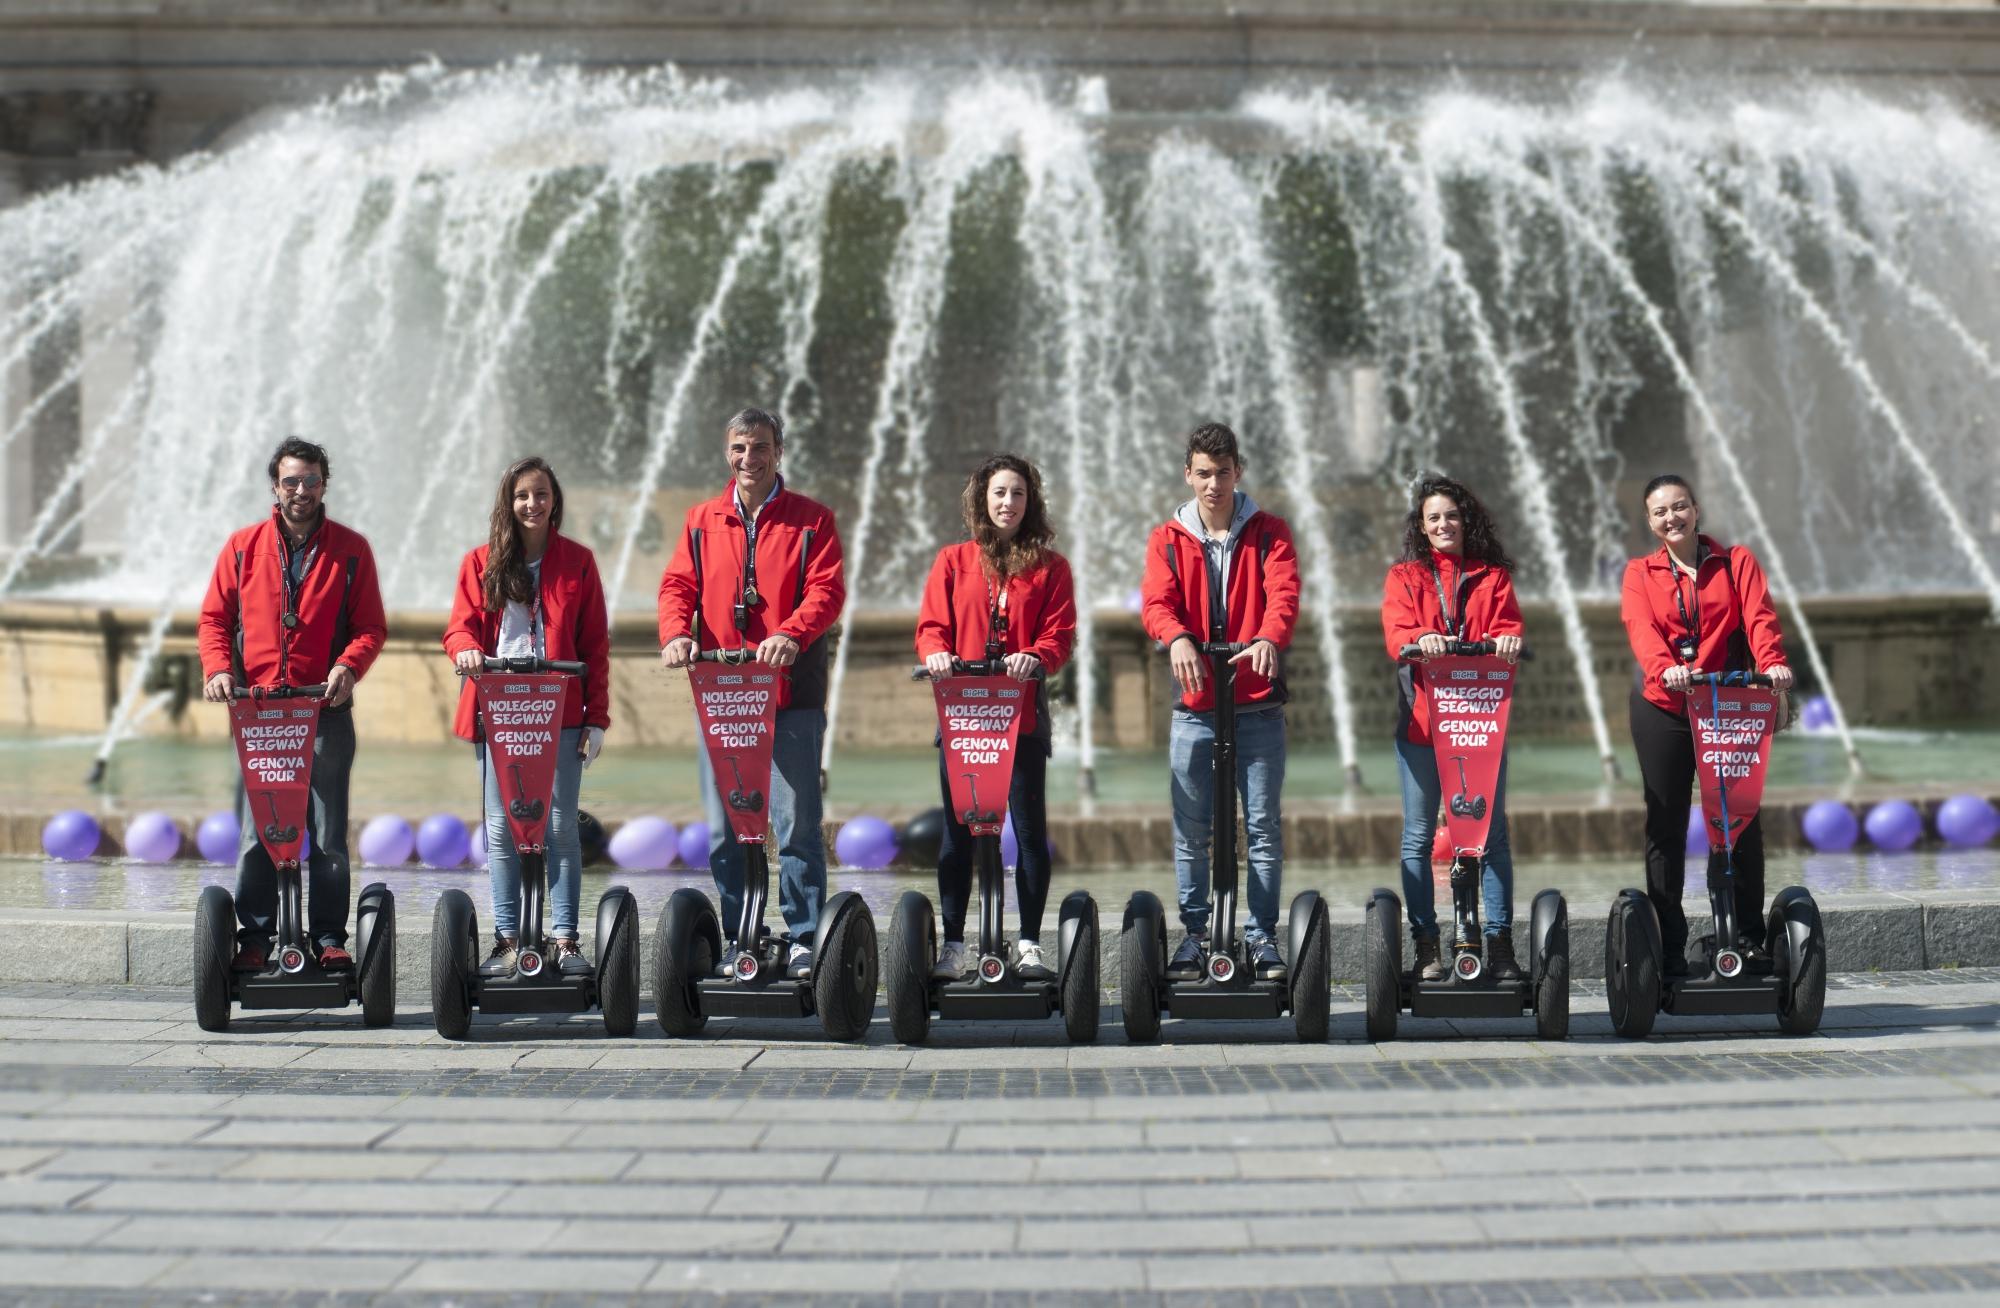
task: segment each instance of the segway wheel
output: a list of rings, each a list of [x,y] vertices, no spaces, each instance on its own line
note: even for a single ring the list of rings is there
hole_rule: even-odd
[[[1785,1034],[1804,1035],[1814,1033],[1822,1021],[1826,986],[1826,965],[1823,923],[1814,900],[1803,887],[1789,887],[1774,898],[1767,925],[1767,942],[1778,975],[1783,979],[1779,994],[1778,1024]],[[1796,947],[1789,928],[1795,925],[1803,927],[1803,945]]]
[[[1627,891],[1614,902],[1606,928],[1606,983],[1607,1001],[1613,1028],[1621,1036],[1638,1040],[1652,1031],[1659,1006],[1661,963],[1645,911],[1649,907],[1643,897]]]
[[[908,1045],[922,1044],[927,1038],[931,1015],[930,976],[934,962],[932,905],[926,896],[916,891],[907,891],[898,899],[892,915],[884,981],[891,1031],[896,1041]]]
[[[629,891],[621,887],[607,892],[606,898],[616,897],[618,901],[608,942],[597,960],[599,980],[599,998],[607,1035],[618,1038],[630,1037],[636,1029],[640,986],[640,965],[638,913],[635,900]]]
[[[364,1027],[375,1028],[390,1026],[394,1022],[397,941],[395,899],[391,890],[380,883],[374,883],[364,890],[358,902],[357,939],[361,948],[359,987]]]
[[[814,979],[814,999],[823,1029],[830,1039],[852,1042],[863,1037],[872,1019],[877,989],[878,954],[876,929],[866,905],[857,899],[852,909],[841,914],[822,944],[826,954]]]
[[[434,910],[431,943],[431,995],[435,1029],[444,1039],[463,1040],[469,1031],[471,1011],[471,984],[476,966],[477,918],[471,901],[464,891],[454,888],[443,891]]]
[[[1330,986],[1331,952],[1329,915],[1324,900],[1315,903],[1302,944],[1296,951],[1291,963],[1292,982],[1290,999],[1297,1039],[1304,1043],[1324,1043],[1328,1038],[1330,1022]]]
[[[1399,958],[1400,903],[1392,894],[1380,890],[1370,899],[1365,912],[1364,938],[1365,1006],[1365,1031],[1369,1040],[1378,1043],[1393,1039],[1396,1033],[1401,1005],[1401,982]]]
[[[1537,979],[1534,999],[1537,1034],[1540,1039],[1548,1041],[1567,1040],[1569,1028],[1569,963],[1567,940],[1553,942]]]
[[[1160,989],[1165,958],[1164,923],[1156,899],[1140,891],[1128,905],[1121,935],[1120,977],[1123,1024],[1129,1044],[1148,1044],[1157,1040],[1160,1030]]]
[[[1060,1002],[1066,1036],[1071,1044],[1084,1045],[1095,1043],[1100,1025],[1100,933],[1098,913],[1094,900],[1084,895],[1078,922],[1061,979]],[[1066,917],[1072,906],[1067,902],[1064,906]]]
[[[655,942],[655,1005],[657,1021],[665,1034],[682,1039],[700,1034],[707,1020],[700,1006],[697,982],[716,966],[715,942],[719,941],[713,910],[706,896],[690,886],[677,889],[662,907]]]
[[[222,886],[203,887],[197,902],[193,943],[193,991],[197,1024],[203,1031],[226,1032],[231,1016],[230,969],[233,959],[235,917],[232,896]]]

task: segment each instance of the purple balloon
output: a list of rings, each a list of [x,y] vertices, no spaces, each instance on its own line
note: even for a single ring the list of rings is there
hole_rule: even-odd
[[[1921,816],[1915,806],[1907,801],[1898,799],[1880,802],[1868,811],[1863,826],[1869,840],[1877,849],[1888,851],[1901,851],[1909,849],[1922,836],[1923,826]]]
[[[487,838],[485,822],[481,821],[472,825],[469,831],[469,859],[473,865],[483,868],[489,866]]]
[[[1831,730],[1835,724],[1835,717],[1830,700],[1824,695],[1816,695],[1807,699],[1800,710],[1799,723],[1802,728],[1809,731]]]
[[[1691,807],[1687,825],[1685,851],[1688,856],[1706,856],[1710,848],[1707,824],[1701,805],[1697,803]]]
[[[845,822],[836,836],[835,846],[837,859],[844,866],[870,870],[886,867],[893,859],[897,850],[895,832],[889,823],[878,817],[862,815]]]
[[[416,847],[420,860],[425,866],[437,869],[457,868],[465,863],[470,847],[470,836],[464,822],[454,814],[442,813],[426,818],[417,830]]]
[[[711,829],[705,821],[698,820],[688,824],[680,829],[677,842],[680,861],[691,869],[707,868],[709,864],[709,852],[711,840]]]
[[[399,816],[381,815],[369,820],[361,832],[359,846],[363,863],[372,866],[391,866],[407,863],[415,849],[416,837],[408,822]]]
[[[42,832],[43,849],[52,858],[64,861],[81,861],[93,857],[101,840],[101,831],[95,819],[82,810],[67,810],[57,814],[46,823]]]
[[[236,813],[226,810],[213,813],[203,819],[196,831],[196,844],[202,858],[211,863],[234,864],[238,856],[241,834]]]
[[[1987,844],[2000,829],[2000,816],[1988,800],[1976,794],[1958,794],[1950,797],[1941,804],[1936,814],[1936,828],[1941,838],[1953,848],[1974,848]]]
[[[672,865],[679,850],[680,834],[672,823],[662,818],[648,815],[626,822],[612,837],[609,843],[609,855],[619,867],[628,870],[664,870]]]
[[[178,856],[182,841],[181,832],[170,816],[159,812],[147,812],[135,816],[126,826],[124,843],[128,856],[144,863],[164,863]]]
[[[1824,852],[1843,852],[1851,848],[1858,838],[1860,826],[1852,811],[1844,804],[1831,800],[1819,800],[1810,805],[1802,817],[1802,830],[1808,842],[1817,850]]]

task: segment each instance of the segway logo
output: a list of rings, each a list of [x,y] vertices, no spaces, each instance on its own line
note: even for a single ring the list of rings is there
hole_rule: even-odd
[[[741,674],[725,674],[714,677],[714,683],[718,685],[737,686],[745,684],[746,678]]]
[[[985,687],[962,687],[959,692],[959,697],[968,699],[979,698],[990,698],[990,691]]]
[[[531,694],[535,693],[532,683],[506,683],[501,686],[499,694]]]
[[[285,716],[285,710],[260,710],[255,713],[256,719],[260,721],[271,720],[282,720]]]
[[[1459,669],[1450,671],[1449,679],[1455,681],[1475,681],[1479,679],[1479,672],[1474,669]]]
[[[1723,700],[1718,702],[1720,710],[1724,712],[1736,712],[1741,711],[1742,707],[1741,701],[1733,701]]]

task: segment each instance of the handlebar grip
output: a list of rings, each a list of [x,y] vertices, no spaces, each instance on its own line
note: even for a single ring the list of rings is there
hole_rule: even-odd
[[[231,699],[276,699],[299,698],[325,698],[328,690],[326,683],[319,683],[314,685],[293,687],[282,686],[274,687],[233,687],[231,693]]]
[[[1477,641],[1447,641],[1446,656],[1490,656],[1497,653],[1497,642],[1490,640]],[[1409,643],[1401,648],[1398,655],[1399,660],[1407,660],[1422,656],[1421,646]],[[1517,656],[1522,660],[1533,659],[1533,651],[1524,644]]]
[[[1772,681],[1768,675],[1760,672],[1729,671],[1721,672],[1696,671],[1690,674],[1690,685],[1700,685],[1713,684],[1723,686],[1772,687]]]
[[[721,649],[698,651],[694,656],[694,661],[739,664],[753,661],[755,656],[754,649],[746,647],[734,650]]]
[[[482,659],[483,670],[491,672],[514,672],[526,674],[547,673],[563,673],[581,676],[586,673],[586,666],[582,661],[552,660],[527,656],[514,656],[504,657],[488,656]]]
[[[975,660],[970,662],[954,658],[951,676],[1007,676],[1004,661]],[[910,674],[911,681],[926,681],[934,679],[928,668],[922,664],[913,666]],[[1046,670],[1038,666],[1030,680],[1043,680],[1046,675]]]

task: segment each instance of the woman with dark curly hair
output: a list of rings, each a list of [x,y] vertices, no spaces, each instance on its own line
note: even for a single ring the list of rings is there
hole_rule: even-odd
[[[1430,859],[1442,792],[1430,733],[1423,661],[1445,654],[1448,641],[1494,641],[1498,655],[1513,663],[1520,655],[1523,622],[1511,579],[1512,566],[1486,508],[1464,485],[1448,477],[1429,475],[1417,482],[1406,519],[1402,555],[1385,580],[1382,620],[1389,657],[1398,660],[1399,708],[1395,740],[1401,784],[1404,822],[1401,850],[1403,892],[1420,980],[1439,980],[1444,976]],[[1483,927],[1487,967],[1497,981],[1519,979],[1511,937],[1512,869],[1505,810],[1506,763],[1504,754],[1493,797],[1492,818],[1482,866]],[[1400,650],[1412,644],[1421,650],[1417,664],[1400,662]]]
[[[961,499],[968,540],[940,550],[925,585],[915,639],[917,654],[933,677],[950,675],[953,658],[972,662],[986,658],[989,639],[999,642],[1008,674],[1023,682],[1045,674],[1023,715],[1007,807],[1019,844],[1016,893],[1021,925],[1013,962],[1018,973],[1033,980],[1049,978],[1038,941],[1051,875],[1046,829],[1046,769],[1051,746],[1046,677],[1056,674],[1071,655],[1077,622],[1070,564],[1050,547],[1053,540],[1038,471],[1026,460],[1008,453],[988,457],[968,478]],[[965,921],[970,900],[972,836],[954,812],[941,750],[941,782],[946,820],[938,871],[943,938],[934,975],[956,981],[966,966]]]

